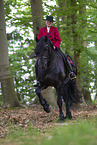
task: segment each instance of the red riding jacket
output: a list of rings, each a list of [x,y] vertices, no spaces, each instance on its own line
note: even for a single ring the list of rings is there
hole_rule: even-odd
[[[39,34],[38,35],[38,39],[42,38],[40,37],[43,36],[47,36],[51,41],[53,45],[57,47],[57,49],[60,48],[61,39],[59,35],[58,28],[56,27],[51,26],[50,29],[49,33],[47,33],[47,27],[40,28]]]

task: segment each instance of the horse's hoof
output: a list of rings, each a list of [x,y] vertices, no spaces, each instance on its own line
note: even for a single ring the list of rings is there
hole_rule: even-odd
[[[71,121],[72,117],[71,112],[68,113],[67,112],[65,118],[68,119],[70,119]]]
[[[46,107],[48,106],[44,107],[44,111],[47,111],[45,112],[50,113],[51,111],[51,110],[50,106]]]
[[[64,122],[65,118],[63,114],[61,114],[58,120],[58,123],[60,123]]]
[[[72,118],[72,116],[65,116],[65,121],[67,119],[71,120]]]
[[[62,123],[66,120],[64,119],[63,119],[59,118],[57,122],[58,123]]]

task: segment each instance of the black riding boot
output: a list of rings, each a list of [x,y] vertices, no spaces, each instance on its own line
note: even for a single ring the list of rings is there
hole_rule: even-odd
[[[70,61],[67,59],[67,55],[63,53],[59,48],[57,51],[58,53],[62,58],[64,62],[64,63],[66,66],[68,70],[69,74],[69,79],[72,80],[76,78],[75,72],[74,74]]]
[[[70,62],[67,58],[66,56],[67,62],[66,63],[68,71],[69,71],[69,78],[72,80],[76,78],[76,75],[74,73]]]

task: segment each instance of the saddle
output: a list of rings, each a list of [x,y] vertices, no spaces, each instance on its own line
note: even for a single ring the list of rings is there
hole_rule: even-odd
[[[67,68],[68,72],[68,76],[66,82],[65,80],[66,84],[69,80],[72,80],[76,78],[77,72],[77,68],[73,60],[70,55],[65,54],[60,50],[58,50],[56,54],[57,54],[57,55],[61,60]]]

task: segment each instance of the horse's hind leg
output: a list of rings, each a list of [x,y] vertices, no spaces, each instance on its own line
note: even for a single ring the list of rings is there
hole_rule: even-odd
[[[72,117],[70,110],[69,103],[67,102],[65,102],[66,106],[66,118],[71,119]]]
[[[66,114],[65,118],[71,119],[72,117],[70,110],[69,99],[68,92],[67,94],[65,89],[64,94],[63,98],[66,106]]]
[[[59,120],[64,120],[65,119],[64,115],[62,111],[62,100],[61,96],[58,95],[57,99],[57,103],[59,108]]]
[[[61,91],[61,82],[59,80],[59,83],[56,91],[57,91],[58,96],[57,97],[57,102],[59,109],[59,118],[60,120],[64,120],[65,119],[64,115],[62,111],[62,104]]]
[[[39,84],[36,90],[36,94],[38,95],[39,99],[40,102],[46,112],[49,113],[50,111],[50,107],[48,103],[47,105],[47,102],[42,96],[41,92],[42,88],[40,84]]]

